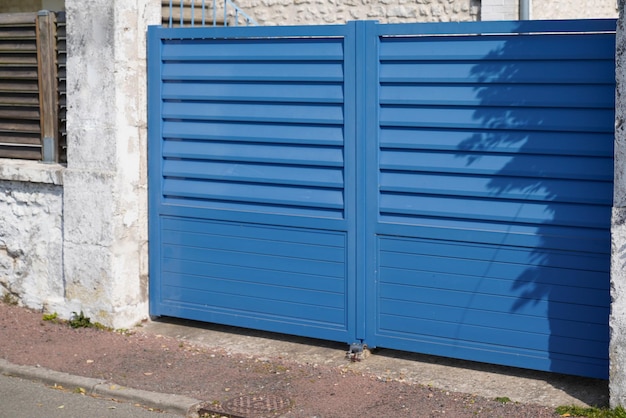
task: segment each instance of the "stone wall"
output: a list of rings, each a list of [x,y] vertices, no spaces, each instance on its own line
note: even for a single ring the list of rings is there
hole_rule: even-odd
[[[33,162],[23,162],[11,160],[0,160],[0,297],[8,296],[9,300],[19,301],[24,305],[35,309],[52,310],[58,309],[64,300],[64,294],[62,260],[62,181],[61,168],[57,166],[48,166]]]
[[[234,2],[262,25],[292,25],[341,24],[351,20],[377,20],[381,23],[436,22],[459,21],[470,21],[479,20],[480,0],[238,0]]]

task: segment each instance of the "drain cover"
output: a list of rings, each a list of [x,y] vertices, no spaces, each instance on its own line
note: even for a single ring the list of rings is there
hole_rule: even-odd
[[[269,394],[267,395],[250,395],[237,397],[229,400],[222,404],[223,409],[228,412],[238,415],[256,417],[279,412],[290,407],[291,403],[290,399],[283,397]]]

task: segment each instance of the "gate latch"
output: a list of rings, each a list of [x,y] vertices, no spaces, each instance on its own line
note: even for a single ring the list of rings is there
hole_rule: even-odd
[[[366,345],[362,343],[351,343],[349,349],[346,355],[347,358],[354,362],[359,361],[367,357],[368,350]]]

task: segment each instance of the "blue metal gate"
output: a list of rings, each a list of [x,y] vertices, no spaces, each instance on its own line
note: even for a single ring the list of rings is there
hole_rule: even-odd
[[[387,25],[359,21],[340,26],[169,29],[149,28],[149,103],[150,291],[151,313],[266,330],[557,372],[605,378],[608,374],[609,259],[613,169],[614,73],[615,21],[565,21]]]

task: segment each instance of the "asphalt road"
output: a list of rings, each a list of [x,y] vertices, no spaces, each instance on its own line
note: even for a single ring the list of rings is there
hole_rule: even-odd
[[[122,402],[76,393],[66,390],[50,387],[40,383],[0,374],[0,418],[123,418],[180,418],[179,415],[154,411],[126,402]]]

